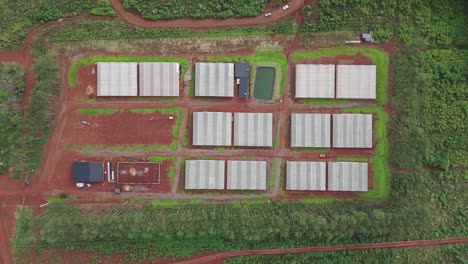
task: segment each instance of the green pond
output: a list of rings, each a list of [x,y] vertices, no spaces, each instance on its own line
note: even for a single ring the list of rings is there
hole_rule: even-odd
[[[273,96],[274,87],[275,81],[275,68],[271,67],[259,67],[256,69],[256,73],[254,89],[254,98],[264,100],[271,100]]]

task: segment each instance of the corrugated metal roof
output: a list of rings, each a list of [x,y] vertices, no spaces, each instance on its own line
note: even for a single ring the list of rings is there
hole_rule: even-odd
[[[351,99],[376,99],[376,65],[337,65],[337,89],[336,98]]]
[[[297,64],[296,67],[296,73],[295,98],[335,98],[335,65],[323,64]]]
[[[171,62],[160,62],[156,63],[152,62],[146,62],[144,63],[139,63],[139,69],[140,73],[139,77],[140,83],[140,96],[179,96],[179,63]]]
[[[271,147],[273,142],[273,132],[272,128],[273,124],[273,117],[272,113],[234,113],[234,146],[250,146],[267,147]]]
[[[234,97],[234,63],[196,63],[195,70],[195,96],[225,97]]]
[[[216,189],[220,190],[224,189],[225,167],[225,161],[221,160],[187,160],[185,163],[185,189]]]
[[[352,162],[328,162],[328,190],[333,191],[368,191],[368,163]]]
[[[338,148],[372,148],[372,114],[333,114],[333,147]]]
[[[322,191],[326,190],[326,163],[324,162],[293,161],[287,161],[286,186],[286,190],[317,190]]]
[[[232,114],[225,112],[193,112],[193,145],[204,146],[232,146]]]
[[[137,85],[137,63],[129,62],[97,62],[97,96],[138,96]]]
[[[236,190],[266,190],[266,161],[233,161],[229,160],[227,163],[227,189]]]
[[[331,121],[330,114],[305,114],[293,113],[291,116],[291,147],[330,147],[330,137],[331,132],[330,127]]]

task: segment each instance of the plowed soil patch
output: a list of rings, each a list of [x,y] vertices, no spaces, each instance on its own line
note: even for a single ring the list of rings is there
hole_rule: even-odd
[[[142,144],[151,145],[170,145],[172,138],[172,128],[175,123],[176,117],[169,119],[171,115],[158,113],[144,114],[137,114],[126,111],[117,110],[120,112],[111,114],[92,116],[75,112],[71,112],[67,119],[67,123],[62,140],[62,144],[87,145],[123,145],[121,144],[132,145]],[[88,122],[89,125],[83,124],[82,121]]]

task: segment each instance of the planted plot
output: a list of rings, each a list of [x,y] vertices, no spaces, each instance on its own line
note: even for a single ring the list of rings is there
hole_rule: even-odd
[[[255,83],[254,88],[254,98],[264,100],[271,100],[273,96],[274,87],[275,81],[275,68],[271,67],[258,67],[256,71]]]

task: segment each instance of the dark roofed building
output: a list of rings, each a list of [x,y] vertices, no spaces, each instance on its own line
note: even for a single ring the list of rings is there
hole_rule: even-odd
[[[247,98],[248,96],[248,79],[250,75],[250,68],[248,63],[235,63],[234,66],[234,72],[235,78],[239,78],[239,97],[242,98]]]
[[[83,183],[102,182],[103,180],[103,163],[99,162],[84,162],[74,161],[72,165],[72,177],[74,182],[77,183]]]

